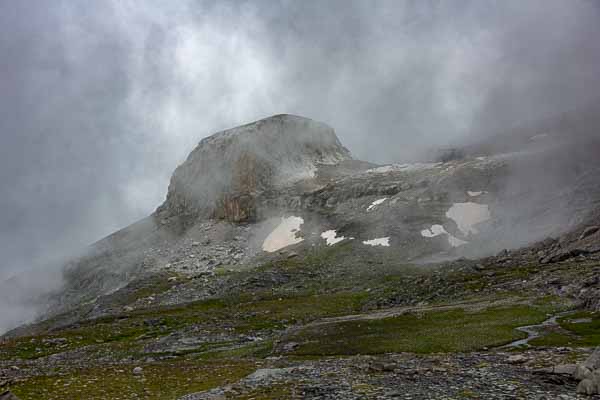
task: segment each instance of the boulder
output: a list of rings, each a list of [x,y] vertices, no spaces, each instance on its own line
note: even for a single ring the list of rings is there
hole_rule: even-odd
[[[590,370],[593,371],[600,369],[600,347],[597,347],[594,351],[583,364],[583,366],[584,366]]]
[[[575,379],[580,381],[591,377],[592,373],[589,368],[588,368],[582,365],[578,365],[573,373],[573,376]]]
[[[578,366],[574,364],[561,364],[553,367],[552,372],[556,374],[565,375],[573,375],[577,369]]]
[[[574,379],[581,381],[577,387],[577,393],[589,395],[600,394],[600,347],[598,347],[583,363],[577,366],[573,374]]]
[[[591,379],[583,379],[578,385],[576,390],[578,394],[582,394],[591,395],[598,393],[598,385]]]
[[[512,364],[520,364],[524,363],[528,361],[528,358],[522,355],[518,354],[519,355],[512,355],[508,357],[508,362]]]

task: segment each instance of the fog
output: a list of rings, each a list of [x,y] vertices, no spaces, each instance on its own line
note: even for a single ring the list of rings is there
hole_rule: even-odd
[[[47,272],[70,254],[153,211],[164,200],[170,175],[200,139],[211,133],[278,113],[298,114],[328,123],[357,158],[378,162],[416,159],[430,148],[454,145],[508,132],[524,124],[587,106],[599,97],[600,33],[600,3],[591,0],[469,1],[333,1],[99,1],[0,1],[0,271],[0,280],[27,271],[42,269]],[[58,279],[37,280],[29,274],[33,288]],[[9,318],[0,306],[0,321]]]

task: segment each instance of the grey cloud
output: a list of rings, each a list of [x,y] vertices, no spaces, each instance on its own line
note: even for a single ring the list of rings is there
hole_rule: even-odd
[[[477,0],[332,1],[109,1],[56,1],[0,1],[0,218],[0,278],[28,268],[41,267],[151,212],[164,198],[170,174],[200,139],[210,133],[278,113],[295,113],[329,123],[357,157],[377,162],[411,159],[430,146],[443,146],[471,137],[501,132],[509,126],[587,104],[600,92],[597,70],[600,60],[600,3],[582,0],[481,1]]]

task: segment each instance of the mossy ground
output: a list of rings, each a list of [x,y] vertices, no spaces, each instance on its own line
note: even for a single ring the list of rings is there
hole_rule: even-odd
[[[120,398],[173,399],[182,394],[206,389],[239,379],[260,366],[264,358],[274,355],[313,357],[394,352],[430,353],[435,352],[462,352],[502,345],[525,335],[513,328],[539,323],[547,318],[547,314],[564,309],[568,302],[518,286],[543,271],[539,265],[489,268],[483,272],[463,267],[446,269],[398,265],[391,261],[346,265],[339,260],[342,246],[287,260],[273,261],[253,269],[238,271],[224,270],[212,279],[221,280],[226,290],[210,299],[173,306],[158,306],[126,312],[119,311],[96,319],[50,328],[52,322],[45,322],[39,334],[12,339],[0,344],[0,358],[7,360],[43,360],[47,355],[78,351],[94,361],[85,366],[64,364],[58,369],[46,369],[12,385],[11,389],[24,400]],[[559,336],[546,335],[535,345],[566,344],[590,345],[600,343],[600,317],[583,313],[581,318],[592,318],[590,322],[573,322],[574,316],[559,321],[564,330]],[[208,335],[227,333],[227,337],[203,343],[182,351],[163,350],[147,354],[145,347],[176,332],[202,332]],[[126,303],[169,289],[173,284],[164,276],[138,285],[124,294],[116,294],[115,299],[120,311]],[[423,310],[381,319],[360,319],[310,327],[311,323],[327,318],[370,313],[391,307],[417,307],[421,303]],[[289,388],[279,387],[258,392],[249,398],[284,398]],[[586,265],[554,266],[554,273],[565,277],[585,271]],[[282,341],[299,343],[292,353],[280,353]],[[144,375],[136,376],[131,373],[132,365],[144,365]],[[144,361],[150,354],[158,360],[149,364]],[[179,284],[194,285],[194,280],[180,280]],[[261,337],[258,341],[248,341],[245,337]],[[437,305],[455,307],[436,310]],[[110,361],[99,361],[105,355]],[[295,333],[286,335],[292,327]]]
[[[212,361],[196,362],[184,361],[166,362],[144,365],[142,374],[134,375],[130,367],[117,365],[76,370],[64,374],[48,375],[32,378],[12,389],[15,394],[25,400],[50,399],[89,400],[122,399],[174,399],[185,394],[209,389],[213,387],[235,382],[253,371],[255,368],[251,362],[236,360],[223,360],[217,363]]]
[[[472,311],[461,309],[442,311],[428,311],[421,313],[414,313],[376,320],[367,319],[329,324],[303,330],[288,338],[288,341],[301,343],[293,353],[297,355],[338,355],[371,354],[394,352],[432,353],[443,352],[461,352],[479,350],[485,347],[498,346],[523,337],[524,334],[513,329],[520,326],[538,323],[546,318],[549,308],[524,305],[504,307],[496,307],[483,310]]]
[[[559,329],[555,329],[538,338],[531,341],[530,344],[536,346],[570,346],[591,347],[600,345],[600,313],[596,313],[587,311],[582,311],[562,317],[558,319]]]

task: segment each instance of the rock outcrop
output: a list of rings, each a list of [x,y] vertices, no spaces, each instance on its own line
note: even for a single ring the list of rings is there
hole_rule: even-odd
[[[250,124],[224,131],[203,139],[184,163],[177,168],[171,180],[166,201],[156,212],[163,222],[170,218],[186,216],[187,218],[210,217],[236,222],[256,221],[259,212],[261,195],[275,188],[315,177],[319,166],[335,164],[351,158],[347,149],[342,146],[333,129],[326,125],[306,118],[290,115],[277,115]]]
[[[586,361],[579,365],[577,367],[573,375],[574,378],[580,381],[579,385],[577,387],[577,393],[591,395],[600,394],[600,347],[594,351]]]

